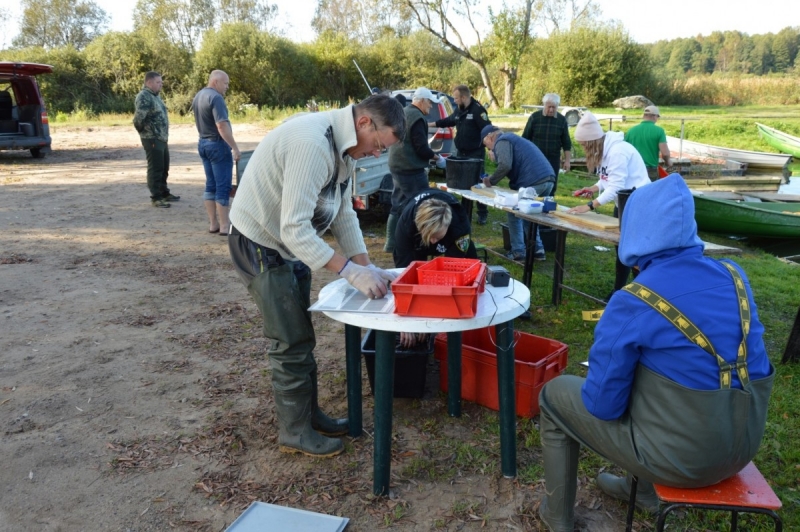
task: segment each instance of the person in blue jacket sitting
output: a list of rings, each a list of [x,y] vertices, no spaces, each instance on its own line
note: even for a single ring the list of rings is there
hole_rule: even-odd
[[[739,472],[756,454],[764,433],[768,401],[775,372],[769,360],[762,337],[764,331],[746,275],[733,261],[713,259],[703,256],[703,244],[697,235],[693,197],[680,175],[675,174],[632,192],[622,218],[619,258],[624,264],[641,269],[634,282],[615,292],[598,323],[589,355],[588,378],[566,375],[555,378],[544,386],[539,397],[541,411],[540,426],[545,476],[545,493],[538,513],[550,532],[573,532],[580,444],[628,472],[625,478],[602,472],[597,479],[598,488],[613,497],[628,501],[632,475],[638,476],[637,507],[655,512],[659,507],[652,483],[684,488],[710,486]]]

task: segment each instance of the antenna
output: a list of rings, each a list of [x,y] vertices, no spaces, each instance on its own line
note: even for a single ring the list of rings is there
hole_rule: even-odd
[[[353,59],[353,62],[361,76],[368,89],[368,94],[371,94],[372,90],[372,89],[362,71],[357,63],[355,59]]]

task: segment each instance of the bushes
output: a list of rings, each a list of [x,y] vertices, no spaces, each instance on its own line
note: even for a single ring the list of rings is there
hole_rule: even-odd
[[[647,81],[650,68],[648,52],[641,46],[637,44],[620,28],[602,28],[580,27],[566,33],[557,33],[546,39],[536,40],[520,66],[519,96],[514,99],[520,101],[541,101],[541,97],[548,92],[560,93],[563,102],[575,105],[595,106],[610,102],[621,95],[641,92]]]

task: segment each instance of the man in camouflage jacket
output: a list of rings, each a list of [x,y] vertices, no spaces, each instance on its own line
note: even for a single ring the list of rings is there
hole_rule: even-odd
[[[171,194],[167,185],[167,180],[169,169],[168,132],[169,125],[167,111],[165,104],[158,96],[162,86],[162,78],[159,73],[151,71],[145,74],[144,86],[135,99],[135,111],[133,123],[139,134],[146,154],[147,164],[147,182],[151,195],[151,202],[154,207],[170,208],[170,202],[180,200],[179,196]]]

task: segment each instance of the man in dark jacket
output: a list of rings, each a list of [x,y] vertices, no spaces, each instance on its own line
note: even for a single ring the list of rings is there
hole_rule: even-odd
[[[593,451],[629,473],[625,478],[602,472],[597,479],[597,487],[614,498],[629,500],[632,474],[638,477],[636,505],[645,510],[658,511],[659,502],[652,483],[684,488],[696,488],[712,485],[739,472],[756,454],[764,433],[768,403],[775,372],[768,358],[762,336],[764,332],[747,277],[736,263],[705,257],[695,221],[693,196],[680,175],[676,174],[635,190],[626,203],[620,234],[619,256],[624,265],[640,267],[636,281],[614,294],[596,327],[586,379],[571,375],[560,376],[545,384],[540,394],[540,425],[546,493],[540,505],[540,516],[550,532],[573,532],[580,446]]]
[[[483,142],[490,151],[490,156],[498,163],[495,172],[483,179],[483,184],[488,187],[495,185],[504,177],[509,178],[509,188],[516,191],[523,187],[533,189],[533,195],[538,197],[551,195],[555,177],[551,166],[540,150],[531,142],[513,133],[503,133],[497,126],[489,125],[482,132]],[[525,259],[526,246],[524,236],[529,232],[530,222],[522,220],[509,211],[507,218],[512,251],[506,257],[518,261]],[[537,230],[536,237],[534,259],[543,262],[546,258],[543,245]]]
[[[461,158],[475,158],[481,161],[480,176],[484,170],[485,151],[480,134],[483,128],[491,124],[486,109],[477,101],[471,95],[470,89],[465,85],[456,85],[453,90],[453,99],[458,106],[450,116],[428,123],[428,127],[457,127],[457,132],[454,141],[456,149],[455,156]],[[478,203],[477,211],[478,215],[478,224],[483,225],[487,222],[488,207],[484,204]],[[462,203],[470,216],[472,209],[472,201],[465,198]]]
[[[383,251],[394,252],[394,234],[403,205],[408,198],[429,187],[427,171],[431,160],[439,161],[441,157],[432,150],[428,143],[428,127],[426,117],[434,104],[440,102],[430,90],[420,86],[413,94],[411,104],[404,108],[406,120],[406,131],[401,143],[390,146],[388,163],[393,182],[390,213],[387,223],[386,242]]]
[[[572,146],[566,118],[556,111],[560,103],[559,94],[549,93],[543,97],[543,109],[535,112],[530,116],[521,136],[531,141],[540,149],[552,166],[555,177],[555,183],[551,192],[552,196],[556,193],[559,170],[569,171]],[[563,149],[564,155],[562,163],[561,154]]]

